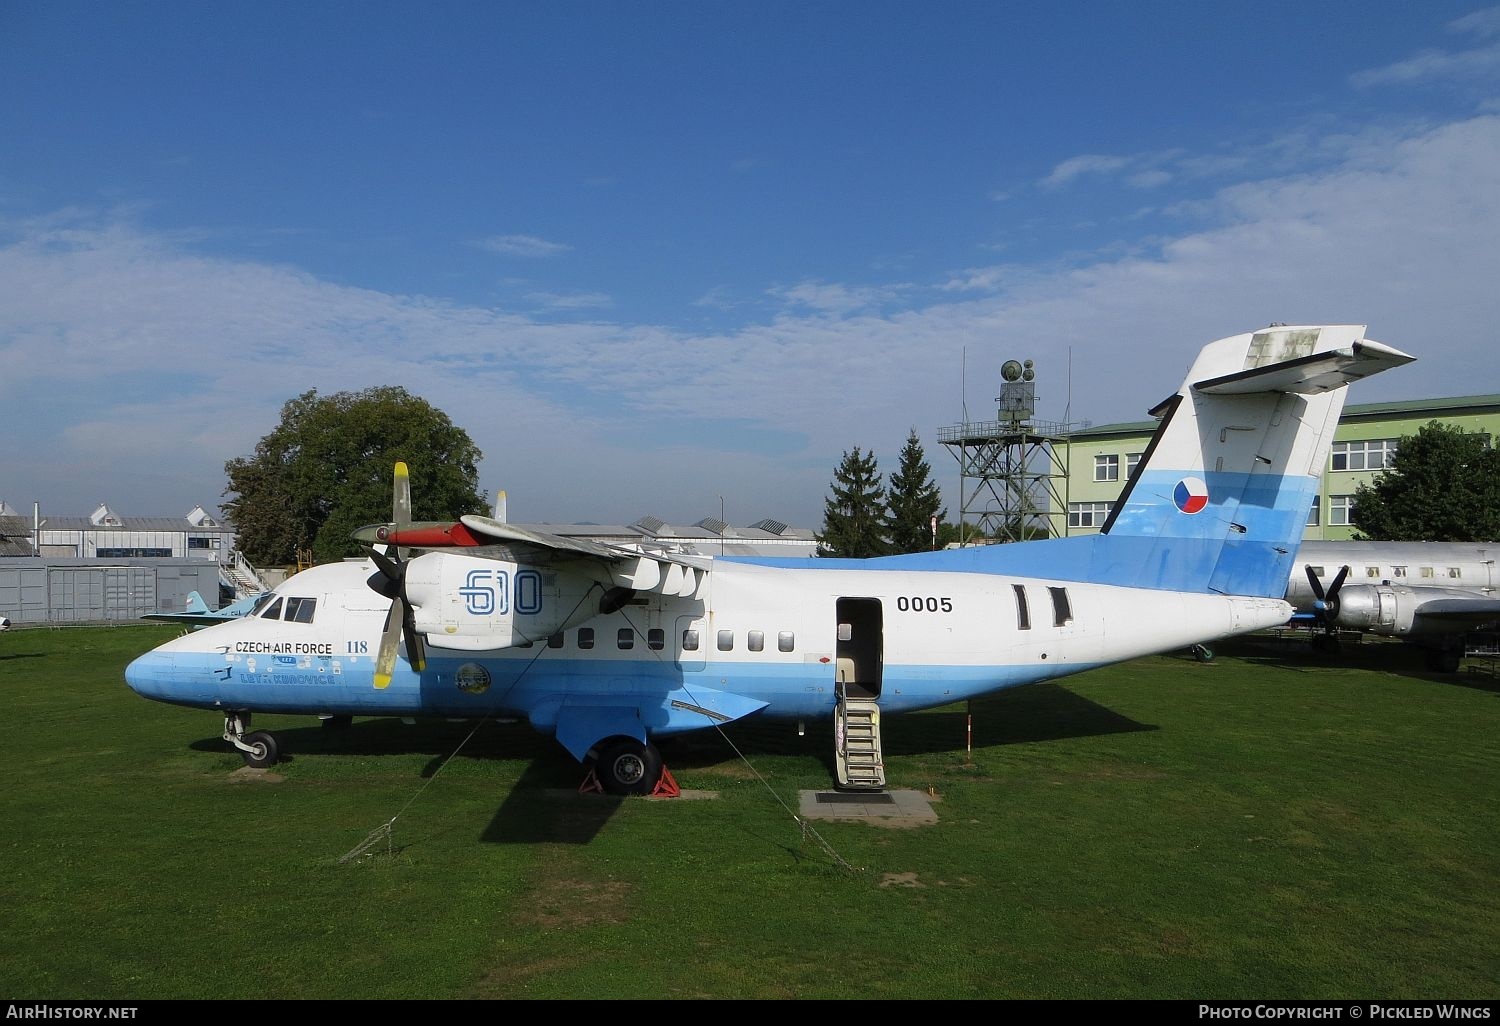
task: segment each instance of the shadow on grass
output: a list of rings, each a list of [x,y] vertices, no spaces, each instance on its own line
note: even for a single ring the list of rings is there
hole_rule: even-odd
[[[1455,686],[1500,695],[1500,677],[1494,673],[1494,664],[1485,660],[1467,659],[1455,674],[1433,670],[1427,663],[1427,650],[1417,645],[1369,636],[1357,641],[1346,641],[1333,651],[1317,648],[1307,636],[1269,636],[1252,635],[1223,642],[1217,647],[1220,654],[1239,658],[1246,662],[1291,671],[1315,672],[1333,669],[1382,673],[1445,686]]]

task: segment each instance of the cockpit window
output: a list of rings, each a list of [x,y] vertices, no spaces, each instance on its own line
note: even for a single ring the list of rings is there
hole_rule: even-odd
[[[273,602],[262,610],[259,614],[261,618],[271,619],[276,620],[281,618],[282,608],[282,598],[276,597]]]
[[[258,598],[252,607],[248,615],[255,616],[259,615],[276,597],[273,592],[267,591]]]
[[[288,621],[303,623],[309,623],[313,622],[316,600],[308,597],[289,597],[286,602],[286,607],[284,619]]]

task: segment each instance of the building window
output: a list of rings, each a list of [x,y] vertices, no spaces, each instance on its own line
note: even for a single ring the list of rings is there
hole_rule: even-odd
[[[782,652],[793,652],[795,647],[794,638],[794,632],[788,631],[781,631],[778,637],[778,650]]]
[[[1389,467],[1397,449],[1398,439],[1380,439],[1363,441],[1334,442],[1331,453],[1331,471],[1356,471],[1383,470]]]
[[[1309,511],[1306,523],[1306,527],[1315,527],[1319,526],[1320,520],[1320,496],[1315,496],[1312,501]]]
[[[1142,457],[1142,453],[1126,453],[1126,472],[1127,478],[1133,477]]]
[[[732,651],[734,647],[734,632],[731,630],[721,630],[717,632],[717,647],[719,651]]]
[[[592,649],[594,645],[594,632],[593,628],[584,627],[579,629],[577,638],[578,648],[583,650]]]
[[[129,548],[125,547],[105,548],[96,548],[95,556],[99,558],[117,559],[122,558],[168,558],[172,556],[171,548]]]
[[[1079,502],[1069,504],[1068,511],[1068,527],[1073,528],[1101,528],[1106,521],[1113,506],[1112,502]]]
[[[1119,457],[1116,453],[1107,455],[1096,455],[1094,459],[1094,482],[1113,482],[1119,480]]]
[[[1332,526],[1348,526],[1352,524],[1353,502],[1354,495],[1330,495],[1328,524]]]
[[[617,636],[617,648],[621,650],[631,650],[634,646],[634,632],[632,628],[627,627],[618,629]]]
[[[648,650],[659,651],[664,649],[665,639],[664,630],[661,628],[649,628],[647,635]]]
[[[759,630],[753,630],[748,632],[747,641],[747,647],[749,651],[756,652],[764,651],[764,632]]]
[[[208,549],[217,548],[217,538],[213,537],[205,537],[189,536],[187,539],[187,547],[189,550],[196,549]]]

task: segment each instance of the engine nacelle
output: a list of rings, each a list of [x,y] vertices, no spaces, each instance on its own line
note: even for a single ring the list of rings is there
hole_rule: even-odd
[[[1337,612],[1333,619],[1336,626],[1388,636],[1405,636],[1415,634],[1436,634],[1453,629],[1440,620],[1427,624],[1431,617],[1418,622],[1417,615],[1421,607],[1429,603],[1451,600],[1461,603],[1474,601],[1474,593],[1456,589],[1381,584],[1345,586],[1338,591]]]
[[[535,566],[444,551],[425,553],[410,560],[404,571],[404,591],[412,610],[415,629],[425,635],[429,646],[474,651],[505,649],[529,642],[541,642],[551,635],[599,615],[601,598],[613,582],[607,585],[582,572]]]

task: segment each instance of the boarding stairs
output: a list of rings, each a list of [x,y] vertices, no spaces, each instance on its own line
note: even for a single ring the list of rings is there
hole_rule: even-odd
[[[859,696],[857,688],[850,688],[857,693],[852,695],[840,684],[835,715],[837,789],[856,791],[879,791],[886,787],[881,743],[879,707],[874,698]]]
[[[259,573],[244,557],[240,551],[236,550],[231,553],[231,561],[219,564],[221,579],[233,589],[236,601],[251,597],[269,590],[269,586],[263,581]]]

